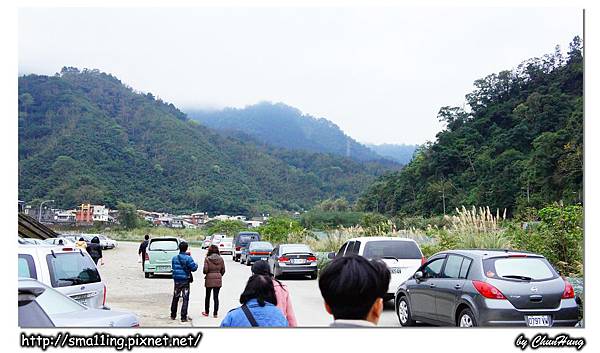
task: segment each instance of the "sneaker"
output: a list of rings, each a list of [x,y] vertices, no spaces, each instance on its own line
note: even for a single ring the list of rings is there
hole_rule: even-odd
[[[202,312],[202,315],[206,317],[208,317],[208,313],[206,312]]]
[[[214,318],[218,318],[218,314],[217,316],[216,312],[213,316]]]
[[[188,319],[187,318],[183,318],[182,317],[181,322],[185,322],[183,323],[188,322]]]
[[[176,318],[176,316],[170,316],[171,320],[175,320]]]

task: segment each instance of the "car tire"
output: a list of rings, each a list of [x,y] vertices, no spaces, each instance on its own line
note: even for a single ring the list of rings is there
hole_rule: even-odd
[[[251,266],[252,264],[250,258],[247,258],[246,264],[247,266]]]
[[[470,308],[466,308],[461,311],[459,315],[456,323],[457,327],[477,327],[478,325],[475,317],[471,309]]]
[[[144,272],[144,274],[145,278],[149,278],[150,277],[149,272]]]
[[[399,322],[402,327],[414,326],[415,322],[412,318],[409,305],[408,300],[406,296],[400,297],[396,306],[396,311]]]
[[[317,279],[318,275],[318,274],[319,273],[315,272],[310,275],[310,279],[313,280]]]

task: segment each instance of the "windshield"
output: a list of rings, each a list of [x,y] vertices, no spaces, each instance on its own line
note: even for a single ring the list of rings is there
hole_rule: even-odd
[[[178,250],[178,245],[177,241],[173,239],[168,239],[170,240],[154,240],[150,243],[149,248],[149,250],[156,251],[171,251]]]
[[[365,246],[363,256],[370,259],[375,258],[384,258],[407,259],[422,259],[422,254],[417,244],[411,241],[381,240],[383,241],[368,241]]]
[[[558,276],[546,259],[538,257],[509,257],[505,258],[495,258],[484,260],[484,270],[487,277],[502,279],[517,280],[545,280],[554,278]]]
[[[273,248],[272,244],[268,242],[265,242],[260,241],[256,242],[251,242],[249,246],[250,249],[267,249],[272,250]]]
[[[281,252],[282,254],[293,253],[310,253],[312,252],[309,246],[301,244],[296,244],[298,245],[289,245],[281,246]]]
[[[52,287],[61,287],[100,282],[100,276],[94,263],[90,257],[83,255],[79,252],[72,252],[68,253],[56,253],[55,255],[49,254],[46,257],[51,280]]]
[[[247,245],[250,242],[254,240],[259,240],[259,236],[257,235],[240,235],[238,239],[238,243],[243,246]]]

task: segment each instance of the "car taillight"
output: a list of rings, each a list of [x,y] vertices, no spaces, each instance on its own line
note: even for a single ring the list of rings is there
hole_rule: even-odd
[[[508,256],[509,258],[520,257],[527,257],[527,254],[512,254]]]
[[[240,251],[241,247],[240,246],[236,246],[236,251]]]
[[[103,302],[103,306],[105,306],[106,300],[107,288],[105,284],[104,287]]]
[[[568,280],[564,279],[565,284],[565,288],[563,293],[561,299],[570,299],[575,297],[574,289],[573,287]]]
[[[131,326],[133,328],[139,328],[140,327],[139,323],[137,323]]]
[[[61,250],[65,251],[72,251],[75,249],[68,247],[66,247]]]
[[[280,262],[285,262],[289,261],[289,258],[285,257],[281,256],[283,257],[279,257],[278,260]]]
[[[147,253],[145,253],[145,261],[149,261],[149,254]]]
[[[317,258],[314,256],[309,256],[308,258],[307,256],[307,261],[317,261]]]
[[[427,260],[428,259],[424,256],[422,256],[421,261],[421,265],[425,264]]]
[[[225,245],[221,243],[219,246],[222,247]]]
[[[502,292],[492,285],[485,282],[484,282],[473,280],[472,282],[474,286],[480,294],[486,298],[491,299],[506,299],[506,298],[502,293]]]

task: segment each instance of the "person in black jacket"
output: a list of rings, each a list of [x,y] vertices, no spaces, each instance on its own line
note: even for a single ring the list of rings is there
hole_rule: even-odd
[[[144,267],[147,249],[147,248],[149,244],[149,236],[147,233],[144,237],[144,241],[140,244],[138,252],[138,255],[141,255],[142,266],[142,270],[144,273]]]
[[[89,253],[93,260],[96,265],[97,265],[99,260],[101,265],[104,265],[102,251],[102,246],[100,245],[100,241],[98,237],[94,236],[91,241],[89,245],[86,248],[87,252]]]

